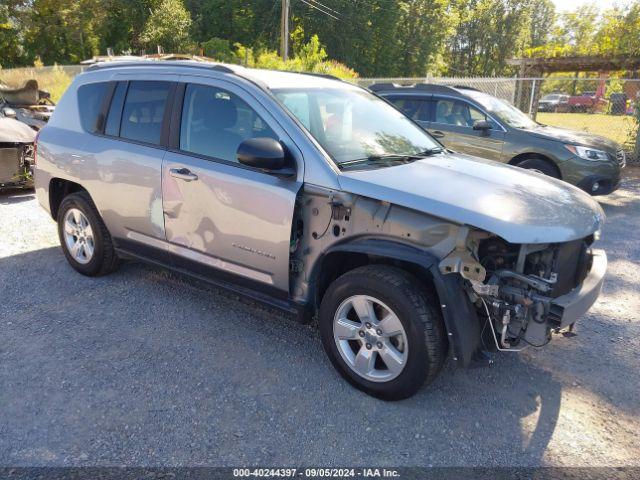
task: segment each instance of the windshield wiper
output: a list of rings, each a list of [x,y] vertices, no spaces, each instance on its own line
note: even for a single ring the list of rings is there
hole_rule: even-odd
[[[445,150],[441,147],[436,147],[414,154],[397,154],[393,153],[372,155],[364,158],[339,162],[339,167],[351,166],[360,164],[375,163],[383,161],[391,161],[395,160],[400,161],[405,161],[405,162],[418,160],[426,158],[431,155],[441,153]]]
[[[444,149],[443,147],[435,147],[428,149],[418,154],[418,156],[422,157],[426,157],[432,155],[441,153],[445,150]]]

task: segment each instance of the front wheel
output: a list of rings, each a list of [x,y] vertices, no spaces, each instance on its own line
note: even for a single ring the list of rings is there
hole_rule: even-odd
[[[409,397],[418,391],[423,384],[431,382],[442,367],[446,356],[447,344],[443,321],[438,304],[428,293],[415,277],[397,268],[377,265],[372,265],[358,268],[343,275],[331,284],[322,301],[319,316],[320,332],[324,348],[334,366],[344,378],[357,388],[371,395],[388,400],[397,400]]]

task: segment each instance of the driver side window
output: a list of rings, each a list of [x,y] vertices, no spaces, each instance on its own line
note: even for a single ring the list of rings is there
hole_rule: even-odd
[[[250,138],[267,137],[278,140],[277,136],[261,117],[243,100],[235,94],[219,88],[200,85],[190,84],[186,87],[183,105],[180,134],[180,150],[216,158],[232,162],[237,162],[237,150],[240,143]]]

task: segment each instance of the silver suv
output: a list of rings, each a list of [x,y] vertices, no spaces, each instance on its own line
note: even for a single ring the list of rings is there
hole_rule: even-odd
[[[488,363],[487,351],[510,351],[547,344],[553,332],[568,328],[593,305],[600,291],[606,267],[605,253],[590,249],[603,223],[604,212],[587,194],[563,182],[514,167],[449,152],[419,126],[383,100],[360,88],[329,77],[184,62],[160,63],[150,62],[100,64],[76,78],[38,138],[35,180],[39,203],[57,220],[62,249],[72,268],[88,276],[108,274],[125,258],[141,259],[175,269],[297,314],[304,323],[317,317],[323,346],[336,369],[356,387],[383,399],[407,398],[438,374],[449,351],[460,366]]]

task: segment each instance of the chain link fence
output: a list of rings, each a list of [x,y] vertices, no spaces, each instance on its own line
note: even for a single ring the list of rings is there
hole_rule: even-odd
[[[421,78],[366,78],[356,79],[359,86],[368,87],[376,83],[393,83],[399,85],[411,85],[419,83],[428,83],[452,86],[462,86],[476,89],[511,103],[540,123],[603,136],[619,143],[626,149],[629,161],[639,162],[640,140],[638,133],[640,126],[640,79],[557,77],[532,78],[498,77],[493,78],[453,77],[427,77]]]

